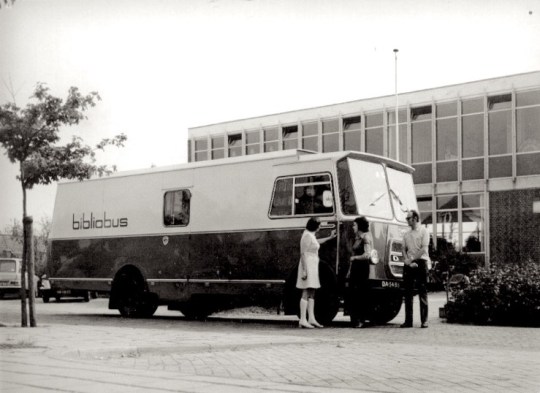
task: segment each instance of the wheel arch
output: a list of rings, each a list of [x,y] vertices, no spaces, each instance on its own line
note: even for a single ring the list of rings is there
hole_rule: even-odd
[[[128,263],[120,267],[115,274],[111,284],[111,288],[109,300],[109,309],[119,309],[120,305],[120,298],[126,282],[126,280],[133,278],[144,292],[149,292],[148,284],[146,279],[147,277],[143,269],[134,264]]]

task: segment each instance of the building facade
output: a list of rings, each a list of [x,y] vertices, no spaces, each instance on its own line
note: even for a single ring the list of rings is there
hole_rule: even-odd
[[[415,167],[414,180],[422,222],[431,232],[436,247],[451,246],[458,250],[477,256],[488,263],[528,259],[539,261],[540,249],[540,71],[399,94],[396,126],[396,97],[391,95],[204,126],[189,129],[188,152],[190,162],[218,159],[297,148],[321,152],[355,150],[390,157]]]

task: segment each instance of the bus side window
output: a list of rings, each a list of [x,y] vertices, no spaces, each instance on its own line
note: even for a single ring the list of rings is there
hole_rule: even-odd
[[[300,175],[277,179],[275,183],[270,210],[270,217],[287,217],[317,215],[326,215],[334,213],[334,205],[332,196],[331,177],[327,174],[315,174],[311,175]]]
[[[278,179],[275,184],[270,213],[271,216],[288,216],[292,215],[292,202],[293,178],[286,178],[284,179]]]
[[[191,194],[189,190],[176,190],[166,192],[164,196],[164,210],[163,221],[165,226],[186,226],[189,224],[190,214],[190,204]]]

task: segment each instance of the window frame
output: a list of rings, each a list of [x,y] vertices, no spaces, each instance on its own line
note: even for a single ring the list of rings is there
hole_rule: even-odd
[[[191,204],[192,194],[190,190],[186,188],[182,188],[178,189],[168,190],[163,193],[163,205],[162,224],[165,228],[178,227],[186,227],[189,225],[191,216]],[[182,192],[182,205],[187,198],[187,203],[188,209],[187,213],[185,213],[182,208],[182,213],[186,214],[187,214],[187,220],[185,223],[177,224],[173,223],[168,225],[166,221],[167,213],[167,206],[168,208],[167,199],[167,195],[170,193],[176,193],[178,192]],[[173,201],[172,212],[173,217],[175,216],[174,205]]]
[[[275,179],[272,191],[272,195],[268,211],[268,218],[273,219],[302,218],[317,216],[317,217],[324,216],[332,216],[336,214],[336,204],[333,178],[331,172],[315,172],[313,173],[303,173],[292,175],[280,176]],[[295,201],[296,200],[295,191],[297,186],[302,187],[309,185],[326,185],[329,184],[333,202],[332,212],[300,214],[296,214]],[[276,196],[277,185],[279,181],[285,181],[288,179],[292,179],[292,188],[290,198],[291,213],[286,215],[278,215],[272,214],[273,203]],[[297,182],[297,179],[309,177],[314,177],[317,176],[324,176],[328,177],[328,181],[308,182],[310,183],[301,182]]]

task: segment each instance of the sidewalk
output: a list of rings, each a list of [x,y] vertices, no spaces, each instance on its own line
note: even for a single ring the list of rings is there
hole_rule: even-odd
[[[351,329],[344,327],[346,318],[340,317],[336,326],[310,332],[295,327],[294,318],[272,315],[273,322],[242,323],[238,320],[215,320],[207,322],[188,322],[180,318],[167,316],[168,311],[159,310],[157,319],[133,321],[103,314],[96,325],[51,324],[33,329],[13,327],[0,327],[0,392],[24,392],[324,392],[540,392],[540,329],[451,325],[437,318],[439,298],[433,295],[430,299],[431,324],[429,329],[398,329],[402,314],[388,325],[366,329]],[[76,304],[72,308],[77,309],[84,305]]]

